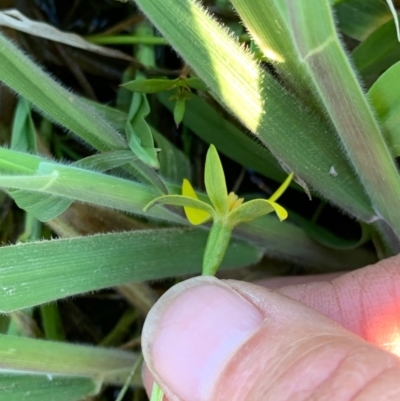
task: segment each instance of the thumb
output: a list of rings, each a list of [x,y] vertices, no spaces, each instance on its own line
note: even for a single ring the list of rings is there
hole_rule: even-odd
[[[369,343],[306,306],[284,296],[251,284],[229,280],[224,282],[208,277],[200,277],[183,282],[174,287],[164,295],[149,314],[143,332],[143,351],[147,367],[170,401],[205,401],[316,400],[351,400],[356,401],[399,400],[400,392],[398,381],[400,374],[400,360],[393,355]]]

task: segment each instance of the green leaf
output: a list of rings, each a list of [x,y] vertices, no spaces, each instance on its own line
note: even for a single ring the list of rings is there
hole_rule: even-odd
[[[394,21],[396,29],[397,38],[400,43],[400,30],[399,21],[395,5],[394,6],[393,0],[386,0],[386,2],[392,14]]]
[[[191,181],[192,173],[191,164],[187,156],[165,137],[152,127],[152,133],[157,145],[161,150],[158,155],[160,164],[160,168],[159,173],[164,177],[174,183],[181,183],[185,177]]]
[[[74,295],[110,287],[133,281],[143,281],[197,273],[201,271],[201,262],[208,232],[202,230],[167,229],[139,231],[81,237],[32,243],[27,243],[0,248],[0,274],[2,278],[0,289],[0,307],[2,314]],[[224,266],[232,268],[256,263],[262,256],[261,250],[246,243],[234,240],[228,248]]]
[[[371,232],[370,226],[363,223],[359,226],[361,232],[359,237],[355,239],[345,239],[335,235],[323,227],[318,225],[291,211],[289,211],[289,219],[285,223],[285,224],[289,221],[299,226],[316,242],[328,248],[345,251],[353,250],[362,246],[371,239],[370,230]]]
[[[123,384],[131,369],[138,357],[135,353],[113,349],[78,345],[6,335],[0,335],[0,356],[2,363],[0,370],[0,377],[5,374],[15,373],[22,374],[46,375],[48,381],[60,377],[83,378],[95,380],[97,390],[102,383],[118,385]],[[133,380],[134,384],[140,384],[140,376],[136,375]]]
[[[265,72],[249,53],[244,51],[226,30],[212,18],[194,0],[167,0],[160,2],[148,0],[135,0],[138,5],[210,89],[214,97],[234,114],[264,145],[268,147],[282,165],[331,201],[359,219],[369,221],[376,217],[369,200],[335,137],[332,132],[331,124],[320,119],[318,115],[307,110],[272,77]],[[333,167],[340,173],[335,176],[329,173]],[[176,24],[177,18],[181,23]]]
[[[281,221],[287,218],[288,214],[286,210],[281,206],[274,202],[262,199],[255,199],[244,203],[238,207],[233,210],[229,215],[228,219],[230,226],[235,226],[240,223],[253,220],[257,218],[275,211],[277,215]]]
[[[396,27],[393,20],[390,20],[376,30],[363,41],[352,53],[352,58],[358,70],[365,79],[374,81],[377,77],[378,74],[380,74],[394,64],[400,59],[400,45],[396,36]]]
[[[207,194],[213,205],[217,214],[222,216],[227,214],[229,206],[228,201],[228,196],[224,172],[218,153],[214,145],[212,143],[209,148],[206,156],[204,180]]]
[[[134,92],[136,92],[152,94],[164,91],[169,91],[177,86],[177,80],[159,79],[136,79],[125,83],[121,86]]]
[[[180,125],[184,117],[186,104],[186,99],[182,97],[178,97],[175,103],[174,110],[174,114],[173,112],[174,117],[174,121],[177,127]]]
[[[82,377],[73,377],[30,374],[32,373],[22,374],[10,373],[0,374],[0,386],[3,397],[8,401],[79,401],[91,395],[95,395],[99,390],[99,386],[94,379]]]
[[[232,0],[232,3],[246,26],[255,42],[268,61],[273,65],[280,78],[285,84],[296,96],[322,114],[321,103],[315,90],[310,90],[311,86],[309,84],[310,78],[304,64],[300,60],[296,49],[291,38],[290,30],[287,24],[285,15],[281,0],[272,0],[268,1],[260,0],[254,0],[250,1],[242,0]],[[264,23],[268,20],[268,24]]]
[[[158,204],[164,204],[168,205],[179,206],[201,210],[207,212],[211,216],[215,217],[215,212],[213,208],[208,204],[204,202],[197,199],[191,197],[180,195],[165,195],[155,199],[145,206],[144,211],[146,211]]]
[[[307,0],[285,0],[289,11],[293,37],[299,52],[327,109],[343,145],[371,200],[378,217],[386,221],[392,228],[400,239],[400,216],[398,212],[400,196],[400,176],[371,109],[336,33],[333,17],[328,0],[315,2],[311,5]],[[400,241],[396,247],[400,248]]]
[[[14,150],[23,151],[27,151],[31,152],[36,153],[36,132],[31,115],[30,110],[29,104],[24,98],[20,98],[18,102],[14,117],[11,138],[11,148]]]
[[[336,5],[334,9],[339,29],[347,35],[359,41],[363,41],[373,32],[389,20],[392,20],[392,16],[388,7],[383,1],[377,0],[345,0]]]
[[[19,190],[13,190],[9,192],[19,207],[33,214],[38,219],[42,221],[48,221],[56,217],[63,212],[72,204],[73,200],[51,195],[45,195],[27,191]],[[113,151],[91,156],[74,163],[72,165],[79,167],[101,171],[106,171],[127,164],[137,158],[130,150],[122,150],[120,151]]]
[[[234,238],[241,238],[263,247],[266,255],[282,260],[286,260],[299,265],[308,267],[312,267],[320,271],[341,271],[349,269],[360,268],[377,262],[376,255],[368,250],[360,248],[346,251],[342,251],[328,248],[315,241],[308,235],[306,230],[302,229],[299,224],[293,224],[288,221],[282,223],[274,216],[270,215],[266,215],[250,222],[238,225],[233,232]]]
[[[213,143],[220,152],[238,163],[255,171],[265,176],[280,182],[285,179],[286,175],[284,171],[276,160],[268,150],[230,122],[220,113],[215,110],[204,100],[196,95],[192,94],[190,102],[187,102],[183,123],[192,131],[203,140],[209,144]],[[173,108],[173,102],[169,101],[169,96],[166,94],[160,94],[159,99],[171,112]]]
[[[23,96],[54,121],[73,132],[95,148],[100,150],[123,149],[127,147],[127,143],[121,135],[117,132],[89,106],[83,102],[75,95],[64,88],[43,71],[7,39],[0,34],[0,53],[1,59],[0,80],[19,94]]]
[[[393,156],[398,157],[400,156],[400,88],[398,84],[400,79],[400,62],[398,62],[381,75],[368,92],[368,96],[371,102],[374,107],[383,129],[387,141],[393,155]]]
[[[128,120],[126,124],[126,133],[129,143],[129,145],[132,150],[139,158],[143,162],[154,168],[159,168],[159,164],[156,150],[154,147],[154,141],[152,135],[151,130],[146,121],[145,118],[150,112],[150,108],[146,96],[136,92],[133,96],[131,107],[128,116]]]
[[[205,91],[208,89],[207,87],[202,80],[196,77],[192,77],[190,78],[181,78],[181,80],[183,84],[182,86],[186,86],[189,87],[193,89]]]
[[[92,171],[48,161],[39,157],[9,150],[0,147],[0,168],[4,173],[0,177],[0,187],[20,189],[37,192],[44,194],[59,196],[72,200],[76,200],[113,208],[144,216],[143,207],[153,199],[156,195],[152,188],[136,182]],[[148,217],[163,218],[168,221],[175,222],[183,222],[182,218],[168,211],[158,208],[148,214]]]
[[[164,394],[158,384],[154,381],[152,389],[151,397],[150,401],[163,401]]]
[[[204,91],[208,89],[205,84],[198,78],[194,77],[190,78],[183,78],[179,77],[179,78],[173,80],[165,79],[137,79],[126,83],[121,86],[134,92],[136,92],[152,94],[171,90],[176,88],[187,87],[185,86],[195,89]]]

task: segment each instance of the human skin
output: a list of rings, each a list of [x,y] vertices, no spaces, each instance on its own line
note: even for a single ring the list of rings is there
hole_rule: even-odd
[[[400,332],[400,257],[394,257],[373,265],[339,276],[328,275],[307,278],[315,282],[290,285],[290,278],[285,281],[268,280],[262,286],[231,280],[220,281],[214,278],[200,277],[183,282],[169,290],[160,300],[149,314],[143,332],[143,351],[147,367],[144,371],[144,379],[147,392],[151,391],[153,376],[162,388],[168,401],[240,401],[272,400],[277,401],[322,401],[326,400],[359,401],[400,400]],[[268,290],[265,286],[280,287]]]

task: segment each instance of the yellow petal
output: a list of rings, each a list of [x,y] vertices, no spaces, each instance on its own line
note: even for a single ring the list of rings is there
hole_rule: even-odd
[[[293,177],[294,173],[293,172],[289,174],[289,175],[277,190],[269,199],[271,202],[275,202],[284,192],[290,184],[291,181]]]
[[[288,213],[285,208],[284,208],[277,203],[276,202],[272,202],[270,201],[271,206],[274,208],[275,212],[279,219],[281,221],[285,220],[288,216]]]
[[[210,219],[211,215],[205,211],[190,207],[184,207],[185,214],[189,222],[193,225],[199,225],[205,222]],[[182,195],[198,200],[198,197],[190,182],[184,178],[182,186]]]

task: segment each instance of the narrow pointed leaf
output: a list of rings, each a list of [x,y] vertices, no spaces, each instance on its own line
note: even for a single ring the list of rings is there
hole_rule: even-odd
[[[19,207],[33,214],[38,219],[42,221],[48,221],[56,217],[63,212],[72,204],[73,200],[46,194],[46,195],[28,191],[20,190],[10,190],[9,192]],[[104,153],[88,157],[73,164],[74,166],[102,171],[106,171],[126,164],[138,158],[130,151],[126,150],[105,152]]]
[[[178,98],[175,103],[173,115],[174,117],[174,121],[176,126],[179,127],[183,119],[185,112],[186,103],[186,99],[182,97],[178,97]]]
[[[188,208],[197,209],[200,211],[206,212],[207,216],[207,220],[211,216],[216,215],[212,207],[206,203],[197,199],[192,198],[187,196],[177,195],[166,195],[155,199],[149,203],[145,206],[144,211],[146,211],[158,204],[163,204],[167,205],[180,206]],[[194,224],[200,224],[205,221],[205,220],[201,221],[200,216],[193,216]],[[203,213],[201,216],[205,216]]]
[[[228,196],[224,172],[218,153],[214,145],[211,144],[207,153],[205,167],[205,185],[207,194],[211,201],[217,213],[224,216],[228,211]]]
[[[209,212],[201,210],[197,208],[188,207],[184,207],[185,214],[190,223],[194,225],[198,225],[203,223],[207,221],[211,216]],[[198,200],[198,197],[190,182],[184,178],[182,186],[182,195],[193,199]]]
[[[0,186],[4,188],[22,189],[38,193],[59,196],[72,200],[76,200],[113,208],[144,216],[143,207],[153,199],[156,194],[151,187],[132,181],[109,175],[49,161],[40,157],[5,149],[0,147],[0,168],[6,174],[0,175]],[[164,218],[172,222],[181,222],[185,220],[169,211],[158,208],[148,214],[148,217]]]
[[[233,226],[238,224],[242,222],[246,222],[270,213],[275,211],[278,217],[282,221],[286,219],[288,215],[287,211],[281,206],[277,203],[262,199],[256,199],[244,203],[240,206],[232,211],[229,215],[229,224]]]
[[[137,80],[130,81],[123,84],[122,87],[123,87],[134,92],[146,93],[151,94],[157,93],[163,91],[169,91],[177,86],[176,80],[160,79],[135,79]]]
[[[145,117],[150,113],[150,108],[146,96],[140,93],[134,93],[131,108],[128,115],[128,120],[126,126],[126,132],[128,139],[129,145],[132,150],[139,158],[143,162],[153,168],[159,168],[159,164],[156,150],[154,147],[154,140],[152,136],[151,130],[145,119]]]
[[[15,150],[22,151],[26,151],[36,153],[36,132],[34,124],[31,116],[29,104],[24,98],[20,98],[15,112],[11,137],[11,148]]]
[[[55,121],[74,133],[91,145],[100,150],[123,149],[127,147],[126,140],[89,106],[54,80],[34,63],[5,37],[0,34],[0,53],[1,57],[0,80],[31,102]]]
[[[397,38],[400,43],[400,30],[399,21],[396,8],[393,2],[393,0],[386,0],[386,2],[392,14],[394,21],[396,29]]]

